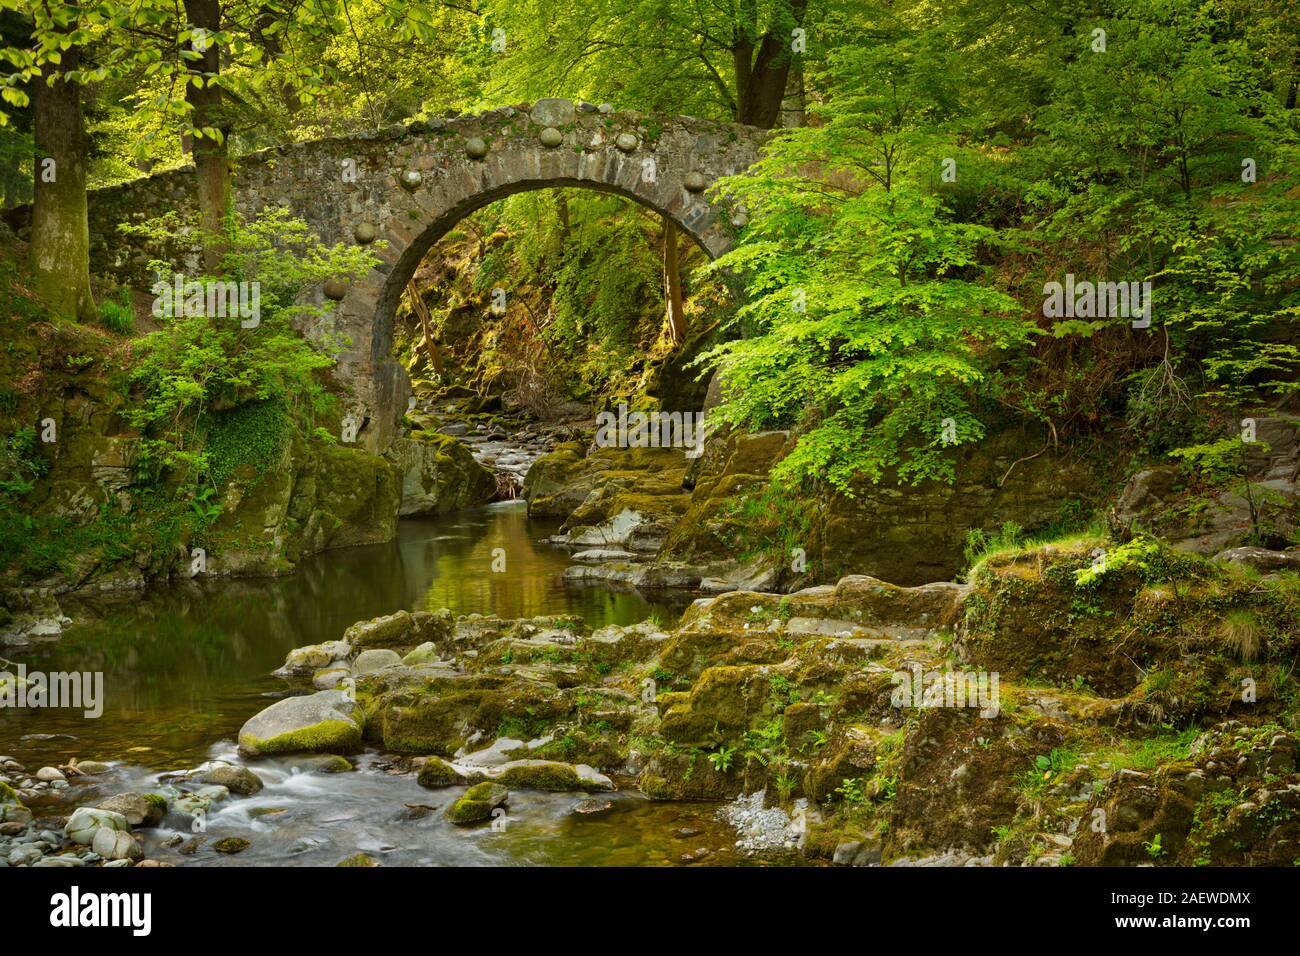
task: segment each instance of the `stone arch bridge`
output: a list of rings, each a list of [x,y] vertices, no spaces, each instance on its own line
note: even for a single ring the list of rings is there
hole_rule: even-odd
[[[469,116],[399,125],[380,132],[271,148],[239,159],[234,178],[236,210],[248,217],[277,204],[308,223],[326,243],[353,242],[372,246],[380,261],[365,277],[347,287],[319,288],[310,293],[315,301],[342,296],[331,322],[351,343],[339,356],[338,377],[354,391],[350,409],[362,424],[357,440],[373,452],[385,450],[395,435],[411,389],[405,371],[391,356],[394,314],[404,288],[428,249],[463,217],[490,203],[517,192],[557,186],[585,187],[625,196],[667,217],[714,258],[726,249],[740,213],[717,209],[706,189],[719,177],[741,171],[755,160],[765,132],[754,128],[686,117],[629,113],[566,100],[548,99]],[[115,229],[119,223],[144,220],[171,210],[193,210],[196,193],[192,170],[179,170],[92,192],[90,199],[91,262],[144,290],[152,281],[145,268],[150,256]],[[190,249],[188,270],[198,271],[197,255]],[[316,338],[325,331],[308,325],[301,331]],[[22,235],[22,218],[10,216]]]

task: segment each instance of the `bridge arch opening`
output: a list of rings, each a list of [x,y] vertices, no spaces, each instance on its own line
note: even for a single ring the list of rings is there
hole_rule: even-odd
[[[510,196],[556,189],[574,189],[616,196],[664,218],[712,260],[725,251],[727,243],[718,241],[718,236],[708,234],[689,224],[687,218],[660,205],[653,199],[626,188],[577,180],[536,180],[528,179],[484,191],[447,210],[437,217],[407,246],[389,272],[377,304],[371,344],[371,354],[377,361],[391,354],[393,347],[393,334],[401,299],[421,264],[441,240],[476,213]]]
[[[512,411],[551,425],[593,414],[613,396],[645,391],[670,403],[678,411],[699,411],[707,385],[687,363],[716,337],[718,315],[734,301],[726,282],[692,274],[714,254],[695,236],[648,204],[619,191],[545,184],[525,184],[451,222],[452,217],[434,224],[408,248],[409,260],[389,275],[389,303],[379,306],[392,321],[376,321],[374,353],[393,357],[406,371],[420,400],[457,385],[456,402],[469,402],[475,411]]]

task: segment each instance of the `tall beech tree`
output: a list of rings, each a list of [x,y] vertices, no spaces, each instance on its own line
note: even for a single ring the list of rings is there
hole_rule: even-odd
[[[74,45],[62,51],[61,64],[47,63],[34,87],[34,134],[36,158],[30,259],[36,286],[54,310],[65,316],[88,321],[96,312],[90,286],[88,217],[86,185],[88,152],[80,84],[66,77],[66,71],[77,71],[82,51]]]
[[[2,86],[4,102],[11,108],[31,105],[35,149],[32,228],[29,257],[35,287],[57,313],[70,318],[88,319],[95,314],[89,274],[89,241],[86,192],[88,149],[81,85],[89,74],[82,67],[83,45],[89,38],[77,6],[46,1],[18,3],[6,0],[7,13],[31,18],[25,45],[0,48],[0,58],[12,67]],[[7,116],[0,112],[0,122],[7,122]]]
[[[182,55],[188,59],[189,74],[186,78],[185,94],[190,110],[190,124],[193,130],[193,149],[201,229],[210,237],[218,237],[223,233],[231,196],[231,178],[228,152],[229,120],[224,116],[222,87],[218,83],[221,70],[221,45],[216,41],[222,25],[222,5],[220,0],[184,0],[184,11],[188,22],[189,50],[182,50]],[[223,253],[224,243],[218,241],[205,244],[204,265],[210,271],[216,271]]]

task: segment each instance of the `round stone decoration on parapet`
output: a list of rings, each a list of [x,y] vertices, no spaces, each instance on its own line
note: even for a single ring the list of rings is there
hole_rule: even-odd
[[[422,182],[422,175],[418,170],[410,169],[406,169],[401,174],[399,178],[403,188],[409,191],[413,191],[419,187]]]
[[[736,208],[733,212],[730,218],[730,222],[733,227],[742,228],[748,224],[748,215],[745,208],[742,206]]]
[[[530,112],[530,120],[538,126],[559,128],[574,122],[576,115],[574,103],[570,100],[559,98],[545,98],[537,101],[533,106]]]
[[[615,140],[615,144],[618,149],[625,153],[631,153],[636,150],[639,144],[638,138],[632,133],[625,132],[619,134]]]
[[[358,243],[364,245],[372,243],[377,238],[377,232],[376,227],[372,224],[367,222],[357,223],[353,231],[354,240]]]
[[[708,182],[707,177],[702,173],[698,171],[691,171],[684,176],[683,184],[686,190],[693,193],[699,193],[703,191],[707,188]]]
[[[486,157],[489,150],[486,141],[480,137],[471,137],[466,142],[465,146],[466,154],[472,159],[480,160]]]
[[[563,141],[563,135],[556,127],[547,127],[540,132],[539,139],[543,146],[550,148],[555,148],[561,145]]]
[[[342,280],[331,278],[324,283],[323,292],[326,298],[335,301],[340,301],[345,297],[347,290],[347,285]]]

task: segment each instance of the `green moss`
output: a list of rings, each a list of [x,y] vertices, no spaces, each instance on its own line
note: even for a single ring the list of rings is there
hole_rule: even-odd
[[[571,765],[560,763],[545,762],[539,764],[511,767],[496,778],[502,784],[510,788],[543,790],[557,792],[563,792],[588,789],[589,785],[580,778]]]
[[[417,776],[417,780],[420,785],[429,788],[437,788],[451,786],[459,782],[462,778],[447,762],[435,756],[429,756],[421,767]]]
[[[162,814],[166,814],[168,807],[168,802],[166,798],[160,794],[152,793],[144,794],[145,801]]]
[[[668,781],[665,777],[644,772],[638,780],[638,786],[642,793],[650,799],[661,800],[671,799],[671,789]]]
[[[361,729],[357,724],[344,720],[328,720],[261,741],[250,734],[240,734],[239,746],[251,753],[262,755],[323,751],[357,752],[361,749],[362,738]]]
[[[448,820],[458,825],[465,825],[483,821],[491,818],[495,809],[505,804],[508,798],[508,791],[505,787],[493,782],[484,782],[469,788],[463,796],[448,807],[445,813]]]

